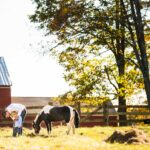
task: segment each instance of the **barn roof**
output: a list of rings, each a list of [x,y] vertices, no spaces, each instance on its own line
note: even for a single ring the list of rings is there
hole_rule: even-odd
[[[9,71],[8,73],[7,67],[5,62],[4,57],[0,57],[0,87],[5,87],[13,85],[12,84],[10,78]]]

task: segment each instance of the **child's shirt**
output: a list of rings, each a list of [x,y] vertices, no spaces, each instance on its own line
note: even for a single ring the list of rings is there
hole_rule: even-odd
[[[22,127],[22,117],[20,116],[18,116],[18,119],[14,121],[14,127],[20,127],[18,128]]]

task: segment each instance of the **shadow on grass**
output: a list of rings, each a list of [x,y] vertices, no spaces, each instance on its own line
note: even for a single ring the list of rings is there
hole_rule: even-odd
[[[13,138],[13,136],[11,135],[7,135],[2,137],[6,138]]]
[[[38,136],[33,133],[29,133],[25,135],[28,137],[35,137]]]
[[[26,134],[27,137],[40,137],[45,138],[54,137],[58,137],[54,135],[49,135],[37,134],[37,135],[33,133]]]
[[[46,135],[37,135],[40,137],[44,138],[48,138],[50,136]]]
[[[38,137],[47,138],[51,136],[45,135],[37,135],[33,133],[28,133],[30,134],[24,134],[24,137],[33,137],[31,138]],[[18,138],[23,136],[18,136],[14,137],[11,135],[2,136],[5,138]]]

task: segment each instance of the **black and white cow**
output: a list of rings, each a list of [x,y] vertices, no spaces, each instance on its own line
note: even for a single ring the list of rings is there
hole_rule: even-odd
[[[75,109],[70,106],[53,106],[47,105],[45,106],[44,106],[42,110],[38,113],[34,121],[33,122],[33,127],[36,134],[38,134],[40,131],[40,127],[41,129],[40,125],[42,121],[44,121],[46,125],[48,134],[49,134],[52,129],[51,128],[51,122],[59,121],[63,121],[63,119],[66,123],[68,127],[67,134],[69,134],[71,127],[74,135],[75,131],[75,128],[78,128],[79,127],[79,123],[80,119],[79,115],[76,109]]]

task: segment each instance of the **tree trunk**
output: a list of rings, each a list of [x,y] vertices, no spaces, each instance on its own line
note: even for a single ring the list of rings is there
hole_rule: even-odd
[[[119,103],[118,113],[126,113],[126,101],[124,97],[119,96],[118,100],[119,99],[118,105]],[[126,114],[122,114],[124,115],[120,114],[119,117],[119,126],[126,126],[127,124],[127,119]]]
[[[147,100],[149,108],[150,108],[150,86],[149,71],[148,60],[146,50],[146,48],[144,34],[144,27],[141,14],[141,5],[139,0],[135,0],[137,1],[134,1],[134,3],[130,1],[130,3],[132,6],[132,13],[135,26],[137,38],[137,43],[140,51],[141,57],[141,63],[140,65],[144,80],[144,84],[147,97]],[[133,4],[135,9],[134,11],[133,6]]]
[[[125,67],[125,58],[124,54],[125,48],[125,24],[123,20],[124,20],[124,16],[123,11],[119,12],[118,10],[122,7],[120,2],[119,1],[116,1],[116,18],[119,18],[116,21],[116,29],[119,31],[121,31],[121,37],[119,34],[116,38],[116,51],[115,56],[117,64],[119,76],[119,78],[121,81],[122,82],[118,81],[118,99],[119,102],[118,103],[119,106],[118,111],[120,113],[126,113],[126,107],[125,92],[124,88],[125,89],[123,81],[124,81]],[[126,126],[127,124],[127,119],[126,114],[120,114],[119,117],[119,126]]]
[[[143,74],[144,82],[145,90],[147,98],[148,106],[150,110],[150,85],[149,74]]]

